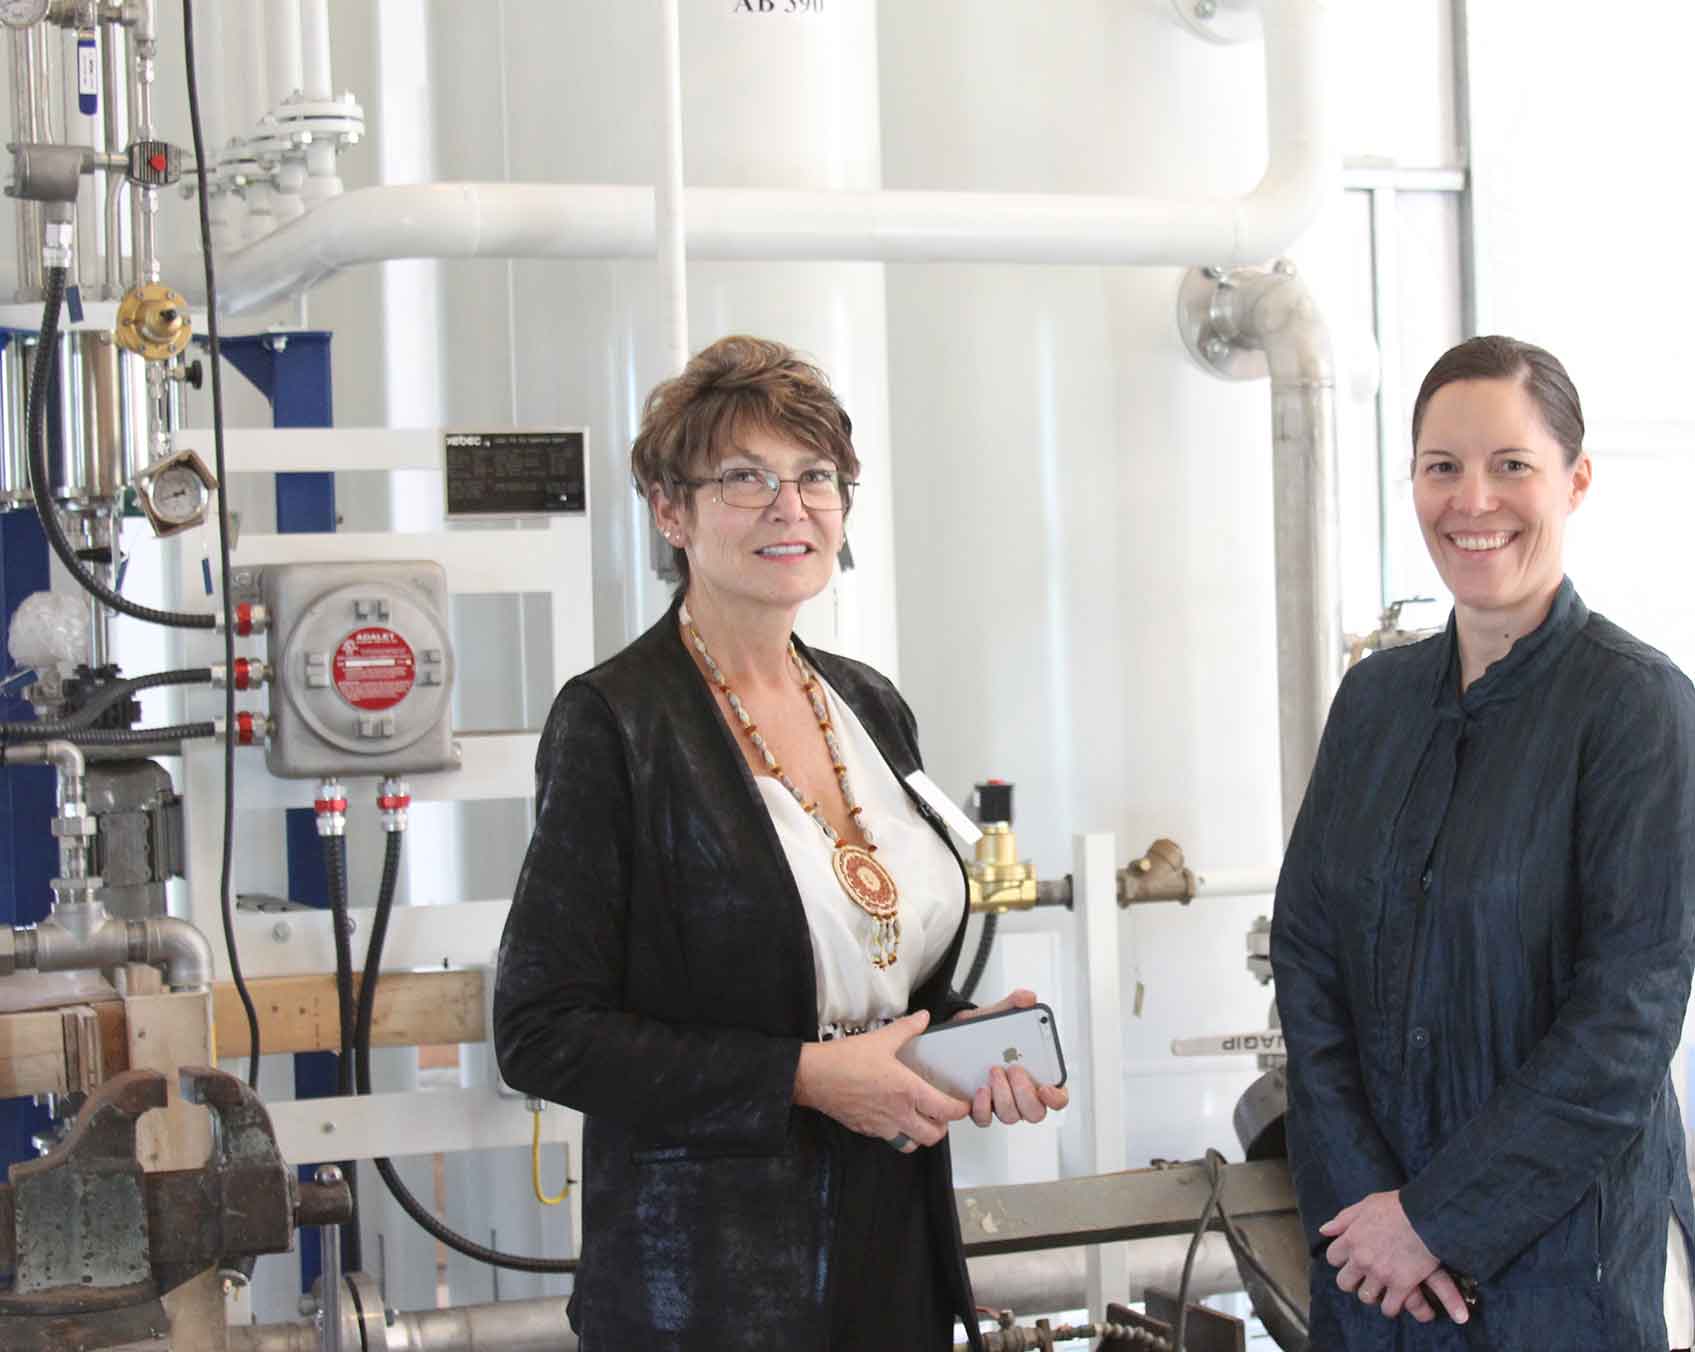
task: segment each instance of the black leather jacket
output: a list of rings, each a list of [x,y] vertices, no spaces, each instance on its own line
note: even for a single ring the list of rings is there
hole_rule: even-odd
[[[824,1118],[791,1102],[801,1043],[817,1037],[817,1001],[808,922],[778,837],[741,752],[679,637],[675,609],[610,661],[568,682],[555,701],[537,752],[537,820],[502,941],[493,1008],[494,1040],[502,1074],[513,1087],[584,1112],[584,1249],[570,1316],[587,1347],[669,1349],[822,1347],[829,1307],[832,1153]],[[919,766],[914,719],[892,684],[857,661],[803,649],[806,657],[853,709],[899,779]],[[933,1230],[953,1238],[949,1303],[979,1346],[944,1141],[924,1154]],[[967,1005],[948,987],[966,925],[962,884],[960,926],[942,963],[913,996],[939,1022]],[[945,842],[945,829],[920,805]]]

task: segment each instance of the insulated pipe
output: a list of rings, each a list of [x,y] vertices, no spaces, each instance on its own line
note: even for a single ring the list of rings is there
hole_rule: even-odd
[[[1111,265],[1244,263],[1275,255],[1301,234],[1321,208],[1340,170],[1324,112],[1323,43],[1326,0],[1262,0],[1270,155],[1265,173],[1253,191],[1237,198],[1157,198],[991,193],[778,191],[690,188],[683,191],[687,253],[696,258],[763,260],[959,261]],[[231,315],[272,303],[352,265],[403,258],[652,258],[657,248],[654,191],[640,186],[461,183],[371,188],[341,195],[220,263],[220,298]]]
[[[1281,794],[1284,835],[1287,840],[1303,799],[1342,664],[1334,362],[1328,329],[1309,289],[1286,261],[1268,269],[1239,269],[1217,277],[1209,308],[1214,353],[1223,361],[1232,348],[1263,352],[1271,379]]]
[[[302,57],[302,88],[307,102],[326,102],[333,98],[332,64],[328,0],[300,0],[301,53]]]
[[[303,43],[302,16],[299,0],[266,0],[264,12],[269,104],[279,107],[303,89]]]
[[[173,917],[148,917],[137,921],[107,915],[102,904],[97,902],[60,906],[36,927],[0,928],[0,976],[16,970],[63,971],[115,967],[134,962],[163,967],[167,983],[173,991],[208,990],[212,973],[212,949],[206,938],[189,922]]]
[[[663,148],[661,168],[655,187],[655,211],[658,257],[663,287],[667,300],[667,374],[680,374],[689,357],[685,230],[684,148],[682,114],[682,86],[678,0],[661,0],[663,113]]]

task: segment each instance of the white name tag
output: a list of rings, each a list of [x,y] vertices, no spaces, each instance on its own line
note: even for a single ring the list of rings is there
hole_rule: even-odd
[[[975,845],[982,835],[981,831],[951,798],[947,796],[935,782],[922,771],[914,771],[906,777],[906,784],[940,816],[952,831],[968,844]]]

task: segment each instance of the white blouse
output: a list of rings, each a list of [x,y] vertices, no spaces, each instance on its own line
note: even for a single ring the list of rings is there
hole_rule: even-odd
[[[879,971],[869,959],[873,920],[846,895],[832,870],[832,844],[786,789],[769,775],[755,775],[799,891],[811,932],[821,1038],[878,1027],[906,1013],[913,990],[932,974],[952,941],[964,905],[964,884],[958,860],[919,813],[857,717],[820,675],[819,682],[837,732],[851,785],[877,843],[876,858],[894,878],[898,890],[900,937],[896,962]]]

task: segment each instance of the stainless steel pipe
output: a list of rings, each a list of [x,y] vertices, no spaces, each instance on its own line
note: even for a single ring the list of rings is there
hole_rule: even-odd
[[[16,970],[63,971],[115,967],[132,962],[163,967],[167,984],[174,991],[204,990],[210,986],[213,960],[210,942],[190,923],[177,917],[157,916],[127,920],[105,914],[104,906],[96,902],[59,906],[36,927],[0,927],[0,976]]]
[[[1328,329],[1312,295],[1291,264],[1281,260],[1271,268],[1209,269],[1190,273],[1184,282],[1178,311],[1184,338],[1200,363],[1228,378],[1245,379],[1270,373],[1272,401],[1275,560],[1282,815],[1285,839],[1292,830],[1313,766],[1320,737],[1341,672],[1342,642],[1334,361]]]
[[[563,1296],[398,1313],[387,1327],[386,1347],[379,1349],[338,1348],[335,1352],[510,1352],[576,1352],[578,1341],[567,1321]],[[228,1331],[228,1352],[319,1352],[319,1332],[313,1325],[292,1323],[247,1327],[231,1327]]]

